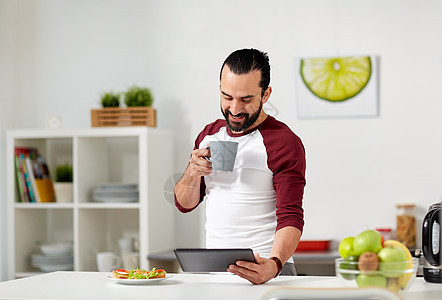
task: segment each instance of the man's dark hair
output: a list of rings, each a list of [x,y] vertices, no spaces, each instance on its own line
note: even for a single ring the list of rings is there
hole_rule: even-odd
[[[234,73],[239,75],[248,73],[255,70],[259,70],[261,74],[260,86],[262,90],[262,96],[268,87],[270,83],[270,69],[269,58],[267,53],[254,49],[241,49],[235,51],[228,56],[224,62],[221,68],[220,75],[220,80],[221,78],[222,71],[225,65],[229,66],[230,70]]]

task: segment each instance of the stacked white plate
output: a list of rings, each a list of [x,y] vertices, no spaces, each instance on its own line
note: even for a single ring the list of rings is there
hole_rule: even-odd
[[[73,270],[74,262],[72,251],[72,242],[47,242],[43,243],[39,243],[41,253],[33,254],[31,256],[31,265],[40,269],[44,272],[60,271],[69,270]]]
[[[93,191],[93,200],[99,202],[113,202],[117,203],[124,202],[137,202],[139,199],[138,184],[116,183],[102,183],[98,188]]]
[[[74,262],[72,254],[64,255],[53,255],[33,254],[31,258],[31,262],[32,266],[38,267],[40,269],[45,272],[60,271],[64,271],[73,270],[73,262]]]

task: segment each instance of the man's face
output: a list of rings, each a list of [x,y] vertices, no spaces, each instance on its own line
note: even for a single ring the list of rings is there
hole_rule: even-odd
[[[225,65],[222,72],[220,84],[221,104],[221,110],[231,131],[239,133],[244,131],[249,128],[254,127],[264,120],[266,115],[262,110],[262,106],[267,100],[270,95],[271,90],[270,86],[265,92],[263,97],[262,94],[262,90],[259,85],[261,78],[261,73],[257,69],[246,74],[239,75],[231,72],[229,67]]]

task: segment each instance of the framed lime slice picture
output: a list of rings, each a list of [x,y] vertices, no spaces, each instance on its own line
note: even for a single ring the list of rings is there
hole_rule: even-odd
[[[361,56],[357,57],[345,57],[323,58],[310,58],[302,59],[300,68],[301,76],[305,84],[311,92],[320,98],[329,101],[344,101],[353,97],[362,91],[367,84],[371,76],[371,58],[368,56]]]
[[[299,58],[298,62],[297,71],[297,87],[298,115],[301,117],[364,116],[374,116],[378,115],[377,56],[365,56],[320,57]]]

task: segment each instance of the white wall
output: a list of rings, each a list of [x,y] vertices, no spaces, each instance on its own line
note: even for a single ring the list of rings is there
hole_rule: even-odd
[[[16,74],[16,49],[14,41],[16,34],[16,20],[17,3],[13,2],[6,3],[2,0],[0,0],[0,281],[6,277],[6,270],[4,267],[6,260],[5,246],[6,226],[5,218],[6,220],[5,180],[5,165],[4,161],[5,151],[5,129],[11,127],[15,108],[14,103],[16,99],[15,92],[17,88]]]
[[[442,192],[441,87],[442,43],[440,36],[442,25],[442,1],[396,0],[291,0],[215,1],[199,0],[177,1],[167,0],[59,1],[43,0],[16,1],[18,7],[15,19],[0,23],[3,27],[15,24],[15,28],[2,28],[2,32],[17,32],[13,40],[16,51],[2,52],[2,62],[16,56],[16,65],[7,64],[6,69],[17,74],[14,88],[6,97],[8,101],[17,100],[2,116],[13,113],[12,128],[44,127],[47,115],[61,115],[64,127],[90,127],[90,109],[98,107],[99,94],[108,90],[122,91],[134,83],[151,87],[155,97],[154,107],[158,110],[158,127],[171,129],[175,133],[177,172],[185,168],[196,135],[206,123],[220,117],[218,89],[219,66],[230,52],[243,47],[254,47],[267,51],[271,59],[273,92],[270,102],[277,110],[277,118],[287,123],[303,140],[307,151],[308,169],[304,203],[306,222],[304,238],[340,238],[357,233],[366,228],[395,226],[396,202],[416,202],[420,219],[430,204],[441,200]],[[372,54],[380,55],[380,116],[373,118],[299,119],[296,112],[295,81],[295,60],[298,56]],[[178,246],[199,244],[201,213],[179,216]],[[0,0],[0,9],[14,7],[11,0]]]

